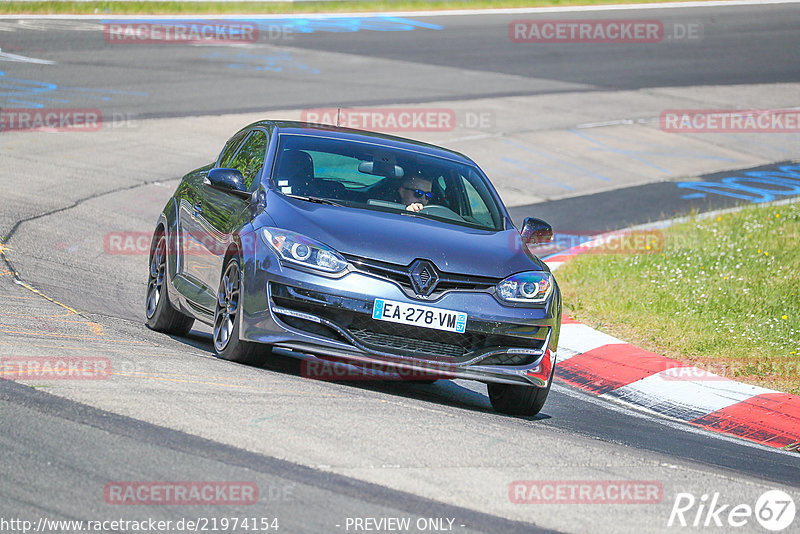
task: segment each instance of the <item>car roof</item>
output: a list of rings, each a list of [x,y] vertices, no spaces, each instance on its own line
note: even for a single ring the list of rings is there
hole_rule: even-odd
[[[473,160],[458,152],[427,143],[406,138],[374,132],[298,121],[284,121],[262,120],[248,126],[247,128],[258,127],[274,127],[278,133],[307,135],[372,143],[378,143],[385,146],[414,151],[455,161],[472,165],[476,165]]]

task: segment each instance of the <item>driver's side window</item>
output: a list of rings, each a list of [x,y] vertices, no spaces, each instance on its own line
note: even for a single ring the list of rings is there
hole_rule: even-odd
[[[228,166],[238,170],[242,173],[247,187],[249,189],[254,179],[259,173],[264,163],[267,145],[267,136],[262,130],[255,130],[249,136]]]

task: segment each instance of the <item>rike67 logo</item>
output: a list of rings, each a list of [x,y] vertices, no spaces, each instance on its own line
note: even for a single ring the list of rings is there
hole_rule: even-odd
[[[752,524],[753,517],[763,529],[775,532],[782,531],[793,523],[796,512],[795,502],[789,494],[780,490],[768,490],[756,500],[754,507],[747,503],[733,504],[722,501],[718,492],[711,494],[704,494],[699,498],[690,493],[678,493],[667,522],[667,527],[721,527],[727,530]]]

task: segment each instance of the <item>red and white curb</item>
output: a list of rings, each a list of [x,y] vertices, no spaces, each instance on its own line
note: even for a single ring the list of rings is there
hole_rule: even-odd
[[[780,392],[738,382],[640,348],[566,317],[563,321],[559,341],[556,379],[598,396],[612,399],[708,430],[735,436],[768,446],[800,452],[800,396]],[[571,258],[593,248],[590,242],[546,258],[545,261],[552,271]]]

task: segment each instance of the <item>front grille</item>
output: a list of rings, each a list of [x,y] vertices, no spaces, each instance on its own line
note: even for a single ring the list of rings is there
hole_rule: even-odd
[[[528,336],[517,336],[471,331],[469,321],[466,333],[457,333],[376,320],[372,319],[370,312],[372,306],[370,302],[339,297],[271,282],[270,289],[273,302],[279,307],[320,317],[335,325],[366,349],[389,354],[412,357],[445,363],[460,363],[472,359],[476,350],[507,347],[512,348],[542,349],[545,340]],[[344,341],[346,337],[327,326],[276,312],[283,322],[299,330],[329,338]],[[534,354],[501,354],[492,355],[479,363],[483,365],[524,365],[533,363],[538,356]]]
[[[455,344],[410,338],[393,334],[378,332],[368,329],[357,329],[353,328],[348,331],[361,344],[368,347],[375,347],[388,352],[396,351],[409,352],[439,359],[457,359],[464,355],[466,348]]]
[[[462,359],[464,355],[471,351],[481,348],[489,336],[479,333],[470,332],[458,333],[419,327],[390,322],[374,320],[370,315],[360,314],[352,314],[348,319],[347,329],[356,339],[367,347],[386,352],[406,354],[411,353],[421,355],[429,359],[455,361]]]
[[[410,265],[400,265],[352,255],[345,255],[345,257],[357,270],[377,276],[394,282],[400,286],[408,296],[412,298],[416,296],[409,274]],[[438,297],[446,291],[456,290],[475,291],[487,291],[503,280],[498,278],[463,275],[454,273],[440,272],[439,279],[434,292],[429,297],[434,298]],[[419,274],[424,284],[432,276],[426,270]]]
[[[500,353],[488,357],[480,361],[480,365],[493,365],[516,366],[527,365],[533,362],[536,357],[532,357],[530,354],[506,353]]]

